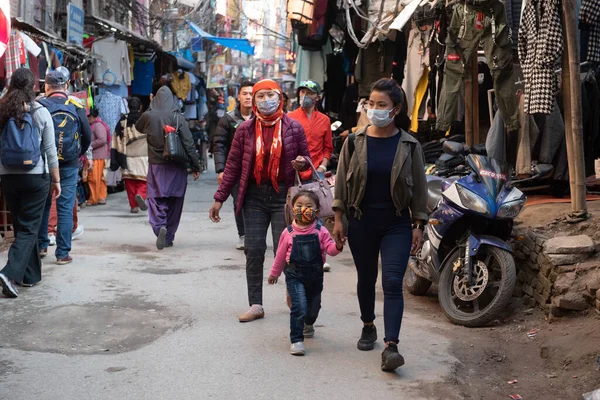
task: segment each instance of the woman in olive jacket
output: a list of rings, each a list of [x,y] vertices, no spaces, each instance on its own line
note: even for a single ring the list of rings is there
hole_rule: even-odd
[[[417,140],[394,125],[394,117],[400,112],[404,99],[401,90],[393,79],[382,79],[374,84],[367,104],[368,108],[367,114],[371,124],[357,131],[354,139],[348,139],[342,148],[338,168],[333,207],[336,213],[334,232],[334,238],[340,244],[345,241],[342,217],[346,213],[349,221],[348,240],[358,274],[357,294],[364,326],[358,344],[358,350],[373,350],[377,337],[375,324],[375,288],[378,272],[378,263],[380,252],[382,261],[382,282],[384,297],[385,350],[383,351],[381,369],[387,372],[404,365],[404,358],[398,353],[399,334],[404,308],[402,285],[410,254],[416,252],[421,247],[426,213],[427,193],[422,150]]]

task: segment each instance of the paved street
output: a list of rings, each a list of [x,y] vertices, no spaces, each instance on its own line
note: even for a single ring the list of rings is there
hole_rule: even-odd
[[[130,215],[125,193],[108,196],[108,206],[88,207],[79,214],[86,233],[74,243],[73,265],[55,266],[53,254],[47,258],[41,286],[22,290],[17,300],[0,299],[0,399],[23,400],[40,399],[272,399],[317,398],[340,399],[361,398],[420,399],[422,386],[446,380],[456,359],[448,354],[449,340],[439,334],[434,324],[411,312],[405,313],[400,346],[408,364],[396,373],[382,373],[379,366],[382,343],[372,352],[359,352],[355,345],[361,329],[355,286],[356,275],[348,248],[337,258],[331,258],[332,272],[326,274],[322,308],[314,339],[307,339],[306,357],[289,356],[289,314],[285,301],[285,282],[268,288],[266,280],[272,257],[270,253],[265,267],[265,319],[241,325],[236,318],[247,306],[244,252],[235,250],[236,236],[231,201],[224,205],[222,223],[217,225],[209,221],[208,212],[216,186],[214,173],[208,173],[189,185],[182,222],[173,248],[157,252],[146,214]],[[381,288],[377,308],[379,336],[383,335]],[[7,253],[1,253],[0,262],[5,263]]]

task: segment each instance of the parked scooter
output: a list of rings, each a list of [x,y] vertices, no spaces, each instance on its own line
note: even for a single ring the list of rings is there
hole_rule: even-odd
[[[411,257],[405,278],[405,285],[410,293],[423,296],[434,281],[439,285],[438,299],[446,316],[453,323],[469,327],[484,326],[495,318],[508,304],[512,296],[516,281],[516,269],[511,247],[507,242],[512,232],[513,221],[521,211],[526,201],[526,196],[511,184],[507,166],[485,156],[469,154],[466,159],[470,172],[467,176],[444,179],[436,176],[427,176],[429,195],[428,204],[429,222],[425,231],[424,245],[415,257]],[[445,146],[465,151],[461,144],[450,143]]]

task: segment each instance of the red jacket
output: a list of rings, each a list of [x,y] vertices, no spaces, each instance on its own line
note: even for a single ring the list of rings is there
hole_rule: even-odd
[[[215,201],[223,203],[230,197],[232,189],[239,182],[240,186],[238,197],[237,212],[239,213],[242,208],[249,182],[254,179],[254,167],[256,154],[255,125],[255,117],[244,122],[237,128],[227,160],[222,182],[214,196]],[[280,187],[279,191],[286,190],[295,184],[295,172],[291,163],[298,156],[310,157],[303,128],[299,123],[284,115],[282,119],[282,139],[283,147],[280,162],[280,169],[285,168],[285,187]]]
[[[306,136],[311,159],[316,169],[321,164],[324,158],[331,159],[333,150],[331,124],[330,119],[324,114],[315,109],[312,114],[310,120],[302,107],[288,114],[289,117],[298,121],[303,126]],[[312,175],[312,171],[306,171],[301,174],[303,180],[309,180]]]

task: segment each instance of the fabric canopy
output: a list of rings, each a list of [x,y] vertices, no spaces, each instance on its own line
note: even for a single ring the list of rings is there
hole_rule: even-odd
[[[209,40],[229,48],[240,51],[247,54],[251,55],[255,55],[255,49],[247,39],[231,38],[227,38],[214,36],[203,30],[198,26],[192,22],[186,21],[192,30],[201,37]]]

